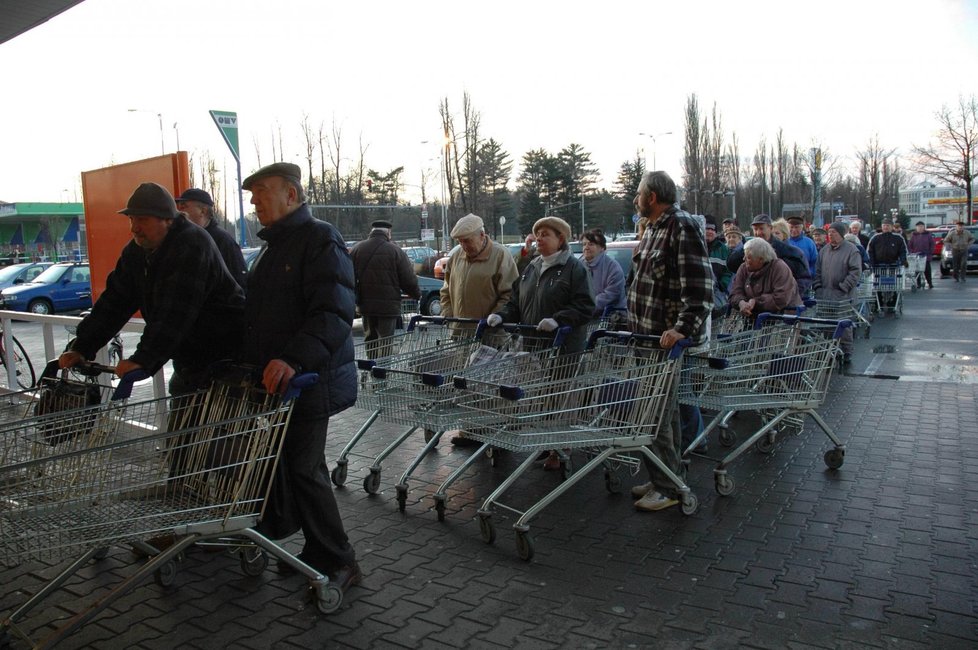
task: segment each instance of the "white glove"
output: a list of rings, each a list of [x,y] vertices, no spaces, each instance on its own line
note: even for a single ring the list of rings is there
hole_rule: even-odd
[[[502,317],[498,314],[493,313],[488,316],[486,320],[488,327],[496,327],[500,325],[503,321]]]
[[[551,318],[543,318],[537,326],[537,330],[545,332],[550,332],[554,331],[558,329],[559,325],[557,321]]]

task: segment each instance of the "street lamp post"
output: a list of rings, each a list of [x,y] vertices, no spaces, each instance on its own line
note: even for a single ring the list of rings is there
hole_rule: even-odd
[[[500,227],[500,243],[505,243],[504,238],[504,228],[506,221],[506,216],[500,216],[498,220]]]
[[[652,140],[653,144],[653,171],[657,170],[656,155],[656,136],[669,135],[673,133],[670,131],[668,132],[663,132],[655,134],[640,132],[638,135],[648,137]]]
[[[736,191],[728,189],[721,193],[723,196],[727,196],[731,198],[731,217],[736,224],[737,219],[736,210]]]
[[[158,118],[161,141],[161,155],[165,155],[165,145],[163,123],[162,116],[162,112],[155,112]],[[134,109],[126,109],[130,112],[141,112],[154,113],[154,111],[147,110],[143,109]],[[176,126],[174,124],[174,129]]]

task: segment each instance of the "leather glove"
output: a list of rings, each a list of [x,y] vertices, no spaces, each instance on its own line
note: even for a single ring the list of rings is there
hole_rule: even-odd
[[[488,327],[497,327],[504,321],[500,315],[493,313],[488,316],[486,320]]]
[[[557,321],[551,318],[543,318],[539,323],[536,329],[540,331],[546,332],[550,332],[554,331],[558,329],[559,325]]]

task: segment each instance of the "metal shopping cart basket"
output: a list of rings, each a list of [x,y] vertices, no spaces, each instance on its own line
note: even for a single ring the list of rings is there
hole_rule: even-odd
[[[833,443],[834,448],[825,453],[824,460],[828,467],[837,469],[844,463],[845,445],[815,410],[823,403],[828,388],[840,338],[845,328],[852,327],[851,321],[829,321],[809,318],[761,314],[754,330],[711,342],[707,350],[686,356],[680,379],[679,402],[717,411],[716,415],[684,452],[685,457],[736,412],[747,411],[759,412],[765,424],[719,461],[714,471],[716,492],[723,496],[732,494],[734,483],[726,468],[752,445],[764,454],[773,451],[777,433],[789,419],[810,416]],[[734,443],[732,432],[721,428],[719,441],[728,447]]]
[[[866,302],[855,297],[847,300],[829,300],[816,298],[813,307],[813,317],[818,319],[835,321],[850,320],[853,324],[854,330],[861,330],[865,338],[870,338],[871,323],[869,319],[870,314]]]
[[[571,328],[563,327],[552,333],[540,333],[534,325],[504,324],[496,328],[483,327],[476,340],[453,347],[410,353],[386,359],[372,370],[378,383],[374,391],[379,405],[390,420],[426,430],[426,443],[403,472],[395,486],[399,509],[403,512],[406,506],[409,479],[425,457],[438,445],[443,432],[458,428],[459,409],[455,405],[457,394],[453,387],[453,379],[457,374],[473,367],[508,367],[511,363],[529,358],[540,361],[545,357],[555,357]],[[486,452],[493,464],[496,458],[490,449]],[[443,517],[444,509],[439,509],[439,517]]]
[[[374,369],[375,374],[384,377],[383,387],[377,391],[380,403],[403,420],[436,433],[415,456],[401,475],[395,486],[399,510],[405,512],[408,493],[408,481],[424,459],[434,448],[445,431],[461,428],[458,419],[468,411],[456,404],[459,394],[454,387],[490,382],[511,381],[514,377],[552,379],[563,374],[555,368],[563,367],[561,347],[572,328],[564,326],[552,333],[542,333],[533,325],[510,323],[487,329],[478,344],[466,358],[448,355],[429,355],[421,368],[410,357],[389,359]],[[438,487],[433,496],[439,521],[445,519],[446,488],[484,453],[494,467],[498,459],[498,450],[483,443],[478,449]],[[445,469],[442,462],[438,470]]]
[[[468,381],[457,404],[467,410],[460,420],[469,436],[487,445],[527,455],[523,461],[483,503],[478,512],[481,533],[484,542],[493,543],[496,535],[492,520],[494,508],[500,508],[520,515],[512,527],[516,530],[517,549],[521,559],[530,560],[534,554],[533,541],[529,534],[529,522],[546,507],[596,468],[605,467],[610,459],[631,453],[644,454],[670,478],[680,494],[682,513],[690,515],[698,508],[698,500],[681,478],[670,471],[648,448],[663,425],[668,426],[675,404],[675,388],[683,345],[666,352],[657,347],[658,337],[640,336],[625,332],[595,332],[586,351],[558,357],[559,363],[574,370],[547,379],[534,373],[524,383],[518,380],[501,383]],[[535,462],[537,453],[554,449],[592,450],[591,458],[563,482],[524,511],[500,500],[509,489]]]
[[[374,376],[373,369],[379,365],[400,367],[413,362],[418,369],[428,363],[432,369],[439,364],[450,366],[449,359],[464,358],[480,345],[485,325],[477,319],[432,317],[413,317],[406,330],[369,344],[359,343],[355,346],[355,354],[360,374],[360,382],[356,406],[371,413],[343,448],[330,475],[333,483],[338,487],[345,485],[348,474],[349,458],[377,419],[395,424],[405,423],[405,416],[389,410],[390,400],[381,401],[381,396],[388,383]],[[410,426],[401,433],[376,456],[370,455],[373,461],[363,482],[364,490],[373,495],[379,490],[383,461],[422,426],[409,418]],[[425,441],[430,442],[437,432],[425,428]]]
[[[912,293],[919,288],[923,289],[925,281],[924,272],[926,261],[924,256],[916,254],[908,254],[907,259],[908,265],[905,272],[906,280]]]
[[[32,560],[77,558],[33,597],[0,622],[0,638],[16,636],[31,641],[20,621],[92,559],[103,558],[114,544],[138,544],[163,533],[173,535],[173,545],[159,551],[117,586],[52,632],[42,643],[55,644],[151,574],[164,586],[172,584],[176,571],[175,559],[194,542],[234,534],[300,568],[309,577],[320,611],[333,611],[342,601],[342,592],[327,579],[252,529],[258,523],[278,458],[294,396],[301,387],[317,380],[317,375],[303,375],[293,381],[292,390],[284,396],[269,395],[251,382],[216,382],[211,389],[174,403],[185,412],[168,411],[168,398],[134,402],[118,394],[109,403],[79,411],[85,426],[100,431],[99,435],[74,436],[64,444],[51,444],[32,422],[0,432],[0,559],[6,566]],[[241,553],[242,568],[252,576],[263,570],[268,560],[264,552]],[[177,428],[158,427],[160,421],[180,424]],[[76,414],[66,411],[61,416],[71,423]]]
[[[895,316],[901,315],[903,306],[903,293],[905,289],[906,275],[902,266],[897,265],[893,266],[873,266],[873,284],[876,300],[875,308],[878,313],[882,313],[886,310],[890,310]]]

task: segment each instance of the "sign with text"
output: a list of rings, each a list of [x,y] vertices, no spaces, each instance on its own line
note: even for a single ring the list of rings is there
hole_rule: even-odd
[[[211,110],[209,112],[211,116],[236,160],[240,162],[239,149],[238,126],[237,116],[235,112]]]
[[[421,237],[422,241],[435,241],[435,230],[426,228],[421,230]]]

